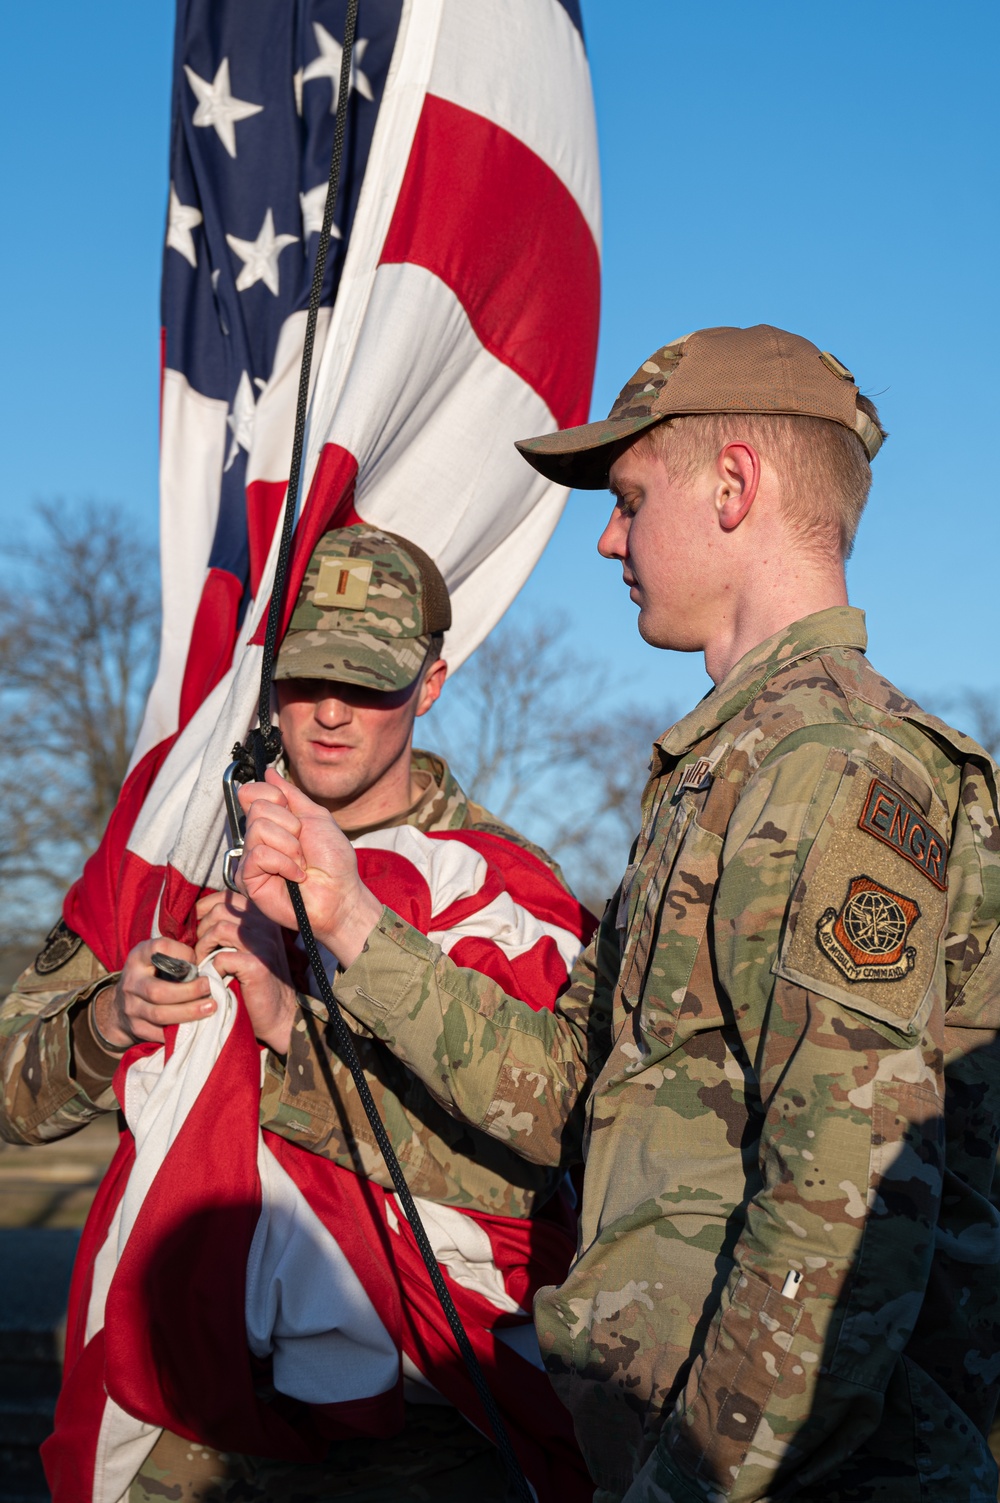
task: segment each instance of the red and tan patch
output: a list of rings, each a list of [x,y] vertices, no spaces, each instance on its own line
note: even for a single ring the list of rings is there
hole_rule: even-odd
[[[858,822],[859,828],[886,844],[922,873],[940,890],[945,890],[948,854],[945,842],[922,815],[896,791],[877,777],[872,782]]]
[[[867,876],[859,875],[850,879],[846,896],[840,910],[828,907],[819,919],[816,930],[817,944],[849,981],[899,981],[910,975],[916,960],[916,948],[907,942],[911,928],[920,916],[920,908],[913,899],[896,892]]]

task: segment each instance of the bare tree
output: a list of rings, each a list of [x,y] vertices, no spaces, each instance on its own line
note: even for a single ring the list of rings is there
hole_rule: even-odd
[[[953,713],[955,720],[995,759],[1000,757],[1000,691],[986,691],[967,688],[959,691]]]
[[[119,507],[92,503],[79,507],[53,503],[39,508],[40,530],[36,541],[7,545],[0,555],[7,564],[0,575],[0,702],[3,726],[4,770],[0,784],[0,939],[32,938],[53,922],[63,892],[101,837],[120,790],[156,662],[159,602],[154,549],[142,540]]]
[[[639,801],[652,741],[674,717],[666,707],[657,715],[647,706],[624,700],[611,668],[605,663],[583,660],[571,647],[568,623],[551,619],[544,622],[507,622],[495,631],[455,676],[421,739],[439,745],[469,793],[547,849],[563,864],[584,901],[599,909],[618,882],[639,822]]]

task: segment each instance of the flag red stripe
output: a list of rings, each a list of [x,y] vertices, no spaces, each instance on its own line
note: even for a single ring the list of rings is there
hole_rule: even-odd
[[[82,874],[67,895],[62,911],[66,922],[81,937],[109,972],[119,969],[131,945],[150,934],[161,883],[152,865],[126,850],[128,838],[152,784],[175,741],[174,735],[150,750],[129,774],[98,850],[88,859]]]
[[[212,1075],[213,1089],[200,1092],[169,1153],[170,1172],[157,1177],[157,1193],[146,1196],[118,1264],[108,1295],[105,1322],[107,1392],[126,1412],[149,1423],[169,1426],[175,1433],[218,1447],[307,1460],[317,1452],[273,1407],[258,1402],[245,1330],[246,1263],[262,1203],[257,1161],[260,1055],[246,1011],[241,1006]]]
[[[249,594],[256,597],[280,515],[287,488],[287,480],[276,481],[258,480],[249,483],[246,488],[246,499],[249,551]]]
[[[193,625],[180,695],[179,714],[179,729],[183,727],[231,666],[236,634],[239,607],[243,592],[243,582],[226,570],[211,567],[207,574]]]
[[[600,275],[597,247],[576,200],[545,162],[515,137],[482,116],[429,94],[425,99],[405,175],[380,260],[381,264],[410,262],[430,270],[456,292],[482,345],[523,379],[546,401],[560,428],[585,421],[597,345]]]
[[[66,1375],[56,1407],[54,1432],[45,1440],[40,1449],[46,1480],[54,1503],[93,1503],[93,1486],[97,1446],[107,1399],[104,1386],[105,1368],[104,1334],[102,1330],[88,1344],[72,1371]]]
[[[413,863],[395,851],[372,847],[357,849],[358,870],[362,880],[377,899],[423,934],[430,928],[432,897],[428,882]]]
[[[505,1324],[480,1296],[456,1283],[446,1267],[441,1268],[494,1397],[507,1421],[511,1442],[542,1503],[589,1503],[594,1491],[575,1443],[570,1415],[559,1405],[552,1405],[548,1375],[527,1363],[496,1338],[495,1329]],[[402,1308],[404,1350],[446,1398],[488,1435],[489,1425],[449,1327],[443,1321],[433,1288],[424,1272],[414,1237],[404,1221],[394,1244],[394,1260],[407,1295]],[[572,1251],[572,1240],[557,1228],[532,1220],[479,1216],[473,1218],[488,1231],[499,1267],[511,1268],[518,1263],[531,1269],[530,1286],[559,1281]]]
[[[567,969],[554,940],[548,936],[542,937],[528,950],[513,958],[507,956],[496,941],[479,936],[464,936],[450,948],[449,957],[457,966],[477,971],[495,981],[507,995],[520,999],[535,1010],[551,1009],[557,996],[566,988],[568,982]]]
[[[547,865],[530,851],[502,836],[474,830],[428,831],[428,838],[435,840],[458,840],[474,849],[500,870],[506,889],[516,903],[527,909],[539,919],[577,935],[584,944],[588,943],[597,925],[597,920],[559,882]]]
[[[306,502],[295,529],[291,559],[286,583],[279,642],[286,631],[311,554],[322,534],[331,528],[350,525],[363,521],[353,507],[354,485],[358,470],[357,459],[339,444],[329,443],[322,449]],[[264,644],[267,613],[265,609],[253,643]]]

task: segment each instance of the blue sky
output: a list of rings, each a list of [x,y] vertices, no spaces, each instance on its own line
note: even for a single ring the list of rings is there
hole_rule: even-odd
[[[1000,38],[1000,8],[991,0],[879,0],[879,4],[717,0],[711,6],[583,0],[601,140],[605,216],[603,321],[593,411],[603,416],[622,383],[654,347],[701,325],[769,321],[805,334],[843,359],[877,402],[892,436],[875,463],[875,487],[849,576],[852,600],[868,609],[872,658],[903,687],[936,702],[962,686],[1000,686],[995,650],[1000,491],[991,468],[1000,382],[997,295],[998,189],[993,64]],[[23,524],[37,499],[101,497],[123,501],[155,534],[158,286],[165,203],[172,6],[167,0],[103,0],[97,7],[50,0],[9,11],[0,70],[5,228],[0,240],[6,357],[0,370],[2,517],[6,533]],[[593,551],[607,505],[603,496],[576,495],[514,613],[568,614],[580,649],[609,664],[650,706],[685,708],[707,685],[699,660],[660,653],[640,643],[619,571]]]

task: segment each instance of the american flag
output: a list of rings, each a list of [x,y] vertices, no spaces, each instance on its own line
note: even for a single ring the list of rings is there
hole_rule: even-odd
[[[286,617],[314,543],[328,527],[361,519],[408,536],[436,558],[452,593],[454,620],[445,653],[455,668],[496,624],[533,568],[558,519],[566,494],[523,465],[512,439],[586,420],[595,357],[599,304],[599,182],[589,71],[576,0],[361,0],[348,109],[345,159],[317,344]],[[161,506],[163,622],[160,664],[128,778],[104,841],[66,901],[65,918],[110,968],[154,929],[186,938],[197,894],[219,884],[223,834],[220,776],[253,719],[265,621],[287,481],[298,373],[335,122],[346,1],[179,0],[174,72],[168,225],[164,257]]]
[[[64,1376],[54,1431],[42,1451],[54,1503],[120,1503],[163,1429],[223,1451],[320,1462],[331,1438],[393,1436],[403,1420],[403,1377],[443,1398],[488,1435],[489,1425],[435,1295],[398,1197],[300,1142],[260,1127],[261,1055],[246,1012],[205,962],[218,1010],[205,1020],[169,1030],[166,1045],[142,1044],[127,1052],[114,1083],[128,1125],[83,1230],[69,1301]],[[552,1008],[593,922],[537,856],[498,834],[466,828],[425,833],[406,825],[371,831],[356,842],[361,877],[377,897],[422,930],[459,965],[478,969],[537,1010]],[[538,1503],[587,1503],[594,1492],[573,1438],[571,1422],[542,1369],[530,1314],[537,1289],[561,1281],[574,1249],[572,1221],[556,1196],[529,1219],[418,1199],[418,1209],[439,1265]],[[261,1400],[264,1374],[280,1395],[277,1404]]]
[[[221,885],[222,773],[256,713],[263,636],[288,473],[298,372],[337,108],[347,108],[346,155],[318,337],[286,619],[316,539],[329,527],[361,519],[410,537],[436,559],[451,588],[455,622],[445,652],[454,668],[498,621],[539,557],[566,497],[518,459],[512,439],[585,420],[595,357],[599,293],[597,153],[588,69],[578,10],[571,0],[361,0],[349,100],[337,100],[346,0],[179,0],[165,256],[161,472],[163,603],[162,658],[129,775],[103,842],[66,901],[65,919],[112,971],[135,943],[157,932],[191,940],[196,897]],[[245,1012],[221,989],[215,1022],[171,1030],[166,1046],[141,1045],[127,1053],[114,1086],[131,1128],[93,1205],[74,1275],[64,1388],[45,1462],[57,1503],[116,1503],[164,1423],[181,1434],[276,1456],[322,1453],[257,1396],[247,1348],[278,1351],[272,1291],[301,1293],[287,1392],[317,1412],[386,1434],[403,1353],[476,1423],[481,1422],[407,1226],[378,1187],[259,1128],[260,1054]],[[551,1007],[588,927],[582,913],[538,859],[497,837],[417,838],[404,827],[358,853],[375,892],[381,863],[409,862],[411,898],[438,944],[543,1007]],[[497,1334],[505,1319],[527,1328],[533,1288],[559,1278],[572,1248],[557,1225],[425,1207],[433,1243],[537,1493],[546,1502],[590,1495],[568,1429],[534,1360]],[[310,1346],[332,1311],[362,1325],[348,1362]],[[300,1245],[284,1228],[302,1220],[314,1227],[293,1277],[280,1273]],[[263,1241],[279,1269],[255,1280],[249,1251]],[[462,1272],[480,1240],[485,1284]],[[379,1370],[366,1375],[358,1353],[371,1341]],[[389,1238],[391,1258],[371,1256]]]

